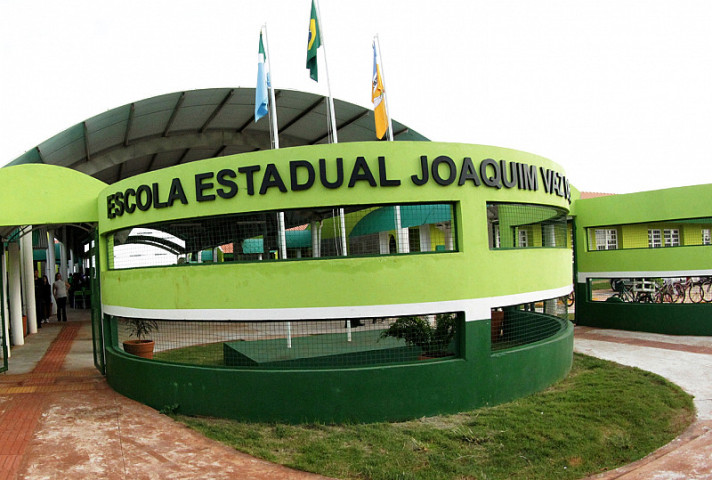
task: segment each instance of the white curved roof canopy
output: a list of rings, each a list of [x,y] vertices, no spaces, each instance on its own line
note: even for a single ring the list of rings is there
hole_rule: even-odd
[[[271,148],[268,116],[261,118],[259,122],[254,123],[254,108],[255,92],[254,88],[215,88],[171,93],[131,103],[95,116],[66,130],[43,142],[8,164],[42,163],[67,167],[83,172],[109,184],[137,174],[202,159],[236,154]],[[310,93],[286,90],[275,90],[276,99],[280,147],[287,147],[328,143],[326,97]],[[334,100],[339,142],[376,141],[373,110],[338,100]],[[428,140],[424,137],[393,120],[394,136],[396,140]]]

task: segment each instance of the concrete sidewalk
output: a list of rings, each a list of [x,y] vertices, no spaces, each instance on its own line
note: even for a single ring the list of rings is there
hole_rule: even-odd
[[[113,391],[93,365],[91,326],[87,311],[70,311],[70,322],[59,324],[54,321],[26,339],[26,345],[13,348],[8,374],[0,375],[0,479],[117,479],[317,479],[322,477],[294,470],[248,456],[208,439],[150,408],[122,396]]]
[[[675,336],[575,327],[575,351],[581,353],[654,372],[675,383],[694,396],[694,403],[697,410],[697,421],[674,441],[636,463],[590,478],[610,480],[614,479],[627,480],[684,480],[698,479],[712,480],[712,337]]]
[[[91,330],[88,310],[70,310],[70,321],[62,324],[52,323],[26,339],[26,345],[13,348],[9,372],[0,376],[0,479],[224,479],[315,479],[323,477],[293,470],[248,456],[204,437],[150,408],[121,396],[112,390],[93,365]],[[656,372],[678,384],[694,396],[698,414],[697,422],[675,441],[636,463],[590,478],[631,480],[654,479],[712,479],[712,337],[677,337],[576,327],[575,351]]]

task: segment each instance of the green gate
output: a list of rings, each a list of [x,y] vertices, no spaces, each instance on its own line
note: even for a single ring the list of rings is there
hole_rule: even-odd
[[[0,255],[0,263],[3,274],[0,280],[0,340],[2,344],[2,358],[0,364],[0,372],[6,372],[8,369],[8,340],[6,335],[7,329],[6,331],[7,320],[5,316],[5,308],[4,308],[6,300],[5,296],[7,290],[5,273],[7,269],[5,252],[6,248],[5,241],[0,238],[0,246],[2,246],[2,255]]]
[[[98,247],[99,241],[98,230],[96,229],[92,232],[93,239],[90,244],[89,254],[90,266],[91,306],[91,314],[93,347],[94,363],[97,369],[103,374],[105,374],[105,350],[102,319],[102,313],[100,293],[100,272],[99,251]]]

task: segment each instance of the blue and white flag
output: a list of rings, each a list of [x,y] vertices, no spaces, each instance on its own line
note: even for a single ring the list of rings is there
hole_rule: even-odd
[[[257,81],[255,97],[255,122],[268,113],[268,103],[269,76],[266,65],[266,55],[262,38],[262,32],[260,32],[259,48],[258,55],[258,66]]]

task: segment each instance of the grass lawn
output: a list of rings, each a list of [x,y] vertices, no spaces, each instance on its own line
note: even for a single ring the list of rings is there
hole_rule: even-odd
[[[295,468],[341,479],[576,479],[623,465],[638,459],[672,440],[695,419],[692,398],[676,386],[654,374],[577,354],[571,374],[563,381],[540,393],[506,404],[453,415],[438,416],[397,423],[331,425],[317,424],[296,425],[248,423],[221,419],[175,416],[178,420],[208,436],[249,454]]]

